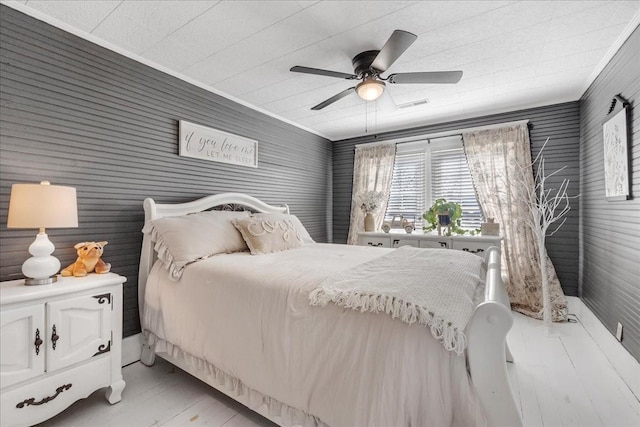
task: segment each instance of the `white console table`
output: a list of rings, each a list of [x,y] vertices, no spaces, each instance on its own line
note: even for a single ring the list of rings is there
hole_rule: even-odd
[[[460,250],[484,256],[484,252],[491,246],[501,247],[502,236],[477,236],[463,235],[441,236],[434,232],[429,233],[425,233],[418,231],[409,234],[402,230],[393,230],[389,233],[379,232],[360,232],[358,235],[358,245],[367,246],[394,248],[405,246],[411,246],[423,248],[436,248]]]

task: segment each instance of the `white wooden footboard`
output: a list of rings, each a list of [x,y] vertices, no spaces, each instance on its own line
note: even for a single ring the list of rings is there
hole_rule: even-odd
[[[487,272],[485,294],[485,300],[477,306],[467,329],[468,346],[467,355],[472,382],[486,411],[490,427],[506,426],[513,427],[522,426],[521,412],[516,402],[510,383],[506,362],[513,360],[506,342],[506,336],[513,324],[513,319],[508,298],[501,278],[500,252],[498,248],[494,247],[488,249],[487,258]]]

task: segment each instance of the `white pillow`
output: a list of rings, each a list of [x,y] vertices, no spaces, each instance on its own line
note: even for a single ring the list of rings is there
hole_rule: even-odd
[[[156,242],[155,247],[158,257],[169,271],[174,280],[179,279],[186,265],[195,261],[218,254],[246,251],[248,248],[241,235],[231,222],[235,219],[248,218],[249,212],[211,211],[207,211],[176,217],[166,217],[151,221],[143,230],[144,233],[150,233],[152,240]]]
[[[234,220],[233,223],[240,232],[250,250],[253,255],[265,254],[297,248],[305,244],[305,237],[308,243],[313,241],[300,222],[295,216],[282,214],[257,214],[247,218]]]
[[[252,215],[252,217],[265,218],[273,220],[290,220],[304,243],[316,243],[314,241],[297,216],[291,214],[271,213],[257,213]]]

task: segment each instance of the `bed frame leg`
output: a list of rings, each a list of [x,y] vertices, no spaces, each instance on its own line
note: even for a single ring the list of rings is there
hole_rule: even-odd
[[[144,365],[149,366],[153,366],[155,359],[155,352],[153,348],[149,343],[149,339],[148,334],[143,332],[143,339],[141,355],[140,360]]]

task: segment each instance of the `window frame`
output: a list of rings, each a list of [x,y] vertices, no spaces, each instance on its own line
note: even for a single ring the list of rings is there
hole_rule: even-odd
[[[400,140],[396,142],[396,156],[414,154],[424,152],[425,171],[424,172],[423,198],[425,205],[424,210],[428,209],[433,202],[433,189],[432,174],[433,170],[432,163],[432,151],[442,151],[458,149],[464,149],[462,135],[449,135],[441,137],[433,137],[429,138],[424,136],[416,138],[413,138],[409,141],[404,142]],[[415,217],[418,224],[424,221],[421,216]],[[385,220],[389,219],[387,213],[390,205],[387,205],[387,210],[385,210]],[[482,222],[482,210],[478,204],[481,215]],[[394,173],[395,171],[395,162],[394,164]],[[462,227],[466,229],[474,229],[468,228]]]

